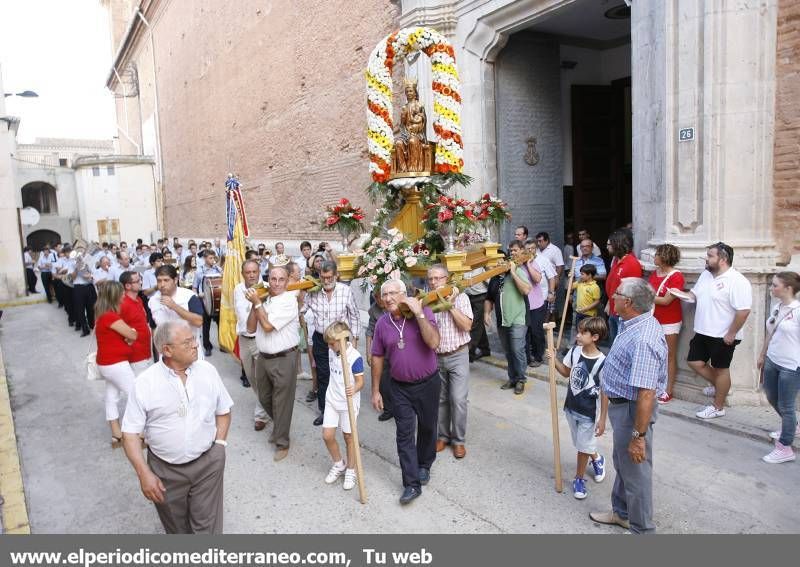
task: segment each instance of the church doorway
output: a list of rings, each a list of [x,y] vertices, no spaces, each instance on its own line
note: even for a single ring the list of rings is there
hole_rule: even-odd
[[[561,247],[565,241],[565,233],[587,228],[602,251],[609,232],[632,221],[632,184],[631,149],[632,131],[630,9],[621,1],[576,0],[558,10],[535,19],[528,27],[511,35],[495,61],[495,95],[498,185],[499,196],[511,204],[513,218],[504,235],[509,238],[515,225],[525,224],[533,234],[542,231],[550,233],[552,241]]]

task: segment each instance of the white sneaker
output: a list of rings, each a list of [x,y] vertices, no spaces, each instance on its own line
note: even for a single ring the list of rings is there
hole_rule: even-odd
[[[335,482],[341,475],[345,473],[346,466],[343,461],[340,461],[341,464],[337,463],[334,463],[326,476],[325,481],[327,484],[331,484]]]
[[[777,430],[769,433],[769,437],[775,440],[779,439],[781,434],[781,430]],[[796,428],[795,435],[796,437],[800,437],[800,424],[799,422]]]
[[[703,388],[702,392],[705,396],[710,397],[714,397],[716,393],[716,390],[714,386],[708,386]]]
[[[357,477],[355,469],[347,469],[345,472],[345,476],[343,486],[344,490],[350,490],[355,487],[357,481]]]
[[[696,411],[696,416],[701,419],[711,419],[724,416],[725,414],[725,409],[716,409],[714,405],[709,405],[697,412]]]
[[[764,461],[771,464],[776,464],[793,461],[797,458],[794,453],[792,447],[782,445],[779,441],[776,441],[774,450],[770,453],[761,458]]]

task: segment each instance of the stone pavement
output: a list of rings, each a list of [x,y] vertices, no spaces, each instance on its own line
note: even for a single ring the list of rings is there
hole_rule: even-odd
[[[614,473],[611,466],[603,484],[588,483],[589,495],[585,501],[575,501],[570,490],[575,458],[566,424],[560,420],[561,458],[564,474],[564,492],[554,492],[549,402],[546,383],[532,379],[525,394],[517,397],[499,389],[505,371],[489,364],[477,363],[472,366],[467,458],[457,462],[450,452],[440,453],[422,497],[404,509],[396,502],[401,490],[393,422],[379,423],[368,401],[369,386],[365,389],[359,426],[369,502],[361,506],[357,491],[343,492],[340,484],[329,486],[322,482],[330,463],[318,428],[311,425],[316,409],[303,401],[310,383],[298,384],[289,458],[274,464],[266,432],[252,430],[253,392],[240,386],[238,366],[232,358],[216,350],[211,358],[235,401],[226,472],[225,529],[226,533],[616,533],[616,529],[593,524],[586,516],[590,510],[608,508]],[[4,353],[31,529],[35,533],[145,533],[162,532],[153,508],[141,495],[137,480],[123,453],[109,449],[109,431],[103,416],[103,382],[87,382],[83,362],[91,341],[68,329],[62,312],[50,305],[41,304],[7,309],[0,324],[0,345]],[[723,425],[740,418],[736,407],[714,427],[664,412],[656,425],[654,491],[657,527],[662,533],[797,533],[799,497],[795,488],[799,463],[768,465],[759,460],[770,448],[765,435],[757,440]],[[610,458],[610,434],[599,439],[600,451]],[[778,422],[773,415],[764,430]]]

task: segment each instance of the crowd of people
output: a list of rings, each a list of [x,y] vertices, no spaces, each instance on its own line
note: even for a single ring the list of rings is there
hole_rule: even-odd
[[[708,385],[704,390],[711,402],[696,413],[698,420],[723,418],[730,385],[730,365],[752,305],[751,283],[733,267],[734,249],[720,241],[707,247],[706,268],[690,290],[679,268],[681,250],[666,242],[655,249],[654,269],[645,280],[643,266],[634,253],[632,230],[622,227],[609,235],[604,256],[586,229],[568,235],[563,250],[554,245],[545,231],[530,239],[527,227],[518,226],[508,247],[509,271],[448,295],[449,309],[435,313],[411,294],[403,281],[389,279],[372,294],[364,352],[358,350],[362,319],[352,288],[339,280],[335,252],[326,244],[301,243],[301,256],[289,258],[280,242],[273,253],[262,244],[247,251],[234,297],[242,385],[253,388],[253,427],[257,432],[269,428],[276,463],[288,457],[292,445],[291,425],[303,349],[308,352],[313,379],[306,401],[316,403],[318,425],[332,461],[325,482],[351,489],[358,484],[347,398],[357,415],[367,367],[371,376],[371,402],[381,423],[394,419],[403,490],[398,500],[405,505],[422,495],[438,453],[450,449],[456,459],[466,458],[470,364],[491,353],[488,332],[495,328],[507,362],[507,379],[500,387],[520,396],[526,389],[527,369],[552,361],[568,382],[564,411],[577,455],[572,490],[577,499],[587,498],[586,470],[597,483],[606,477],[606,460],[596,446],[609,420],[613,431],[613,465],[616,471],[610,511],[589,514],[595,522],[618,525],[637,533],[653,533],[652,478],[653,431],[660,406],[673,400],[683,310],[695,306],[694,329],[686,362]],[[226,251],[219,241],[182,244],[176,239],[148,245],[139,241],[132,252],[125,243],[86,247],[45,246],[37,258],[24,250],[30,290],[35,291],[37,269],[48,299],[66,310],[67,323],[86,337],[95,330],[98,370],[106,382],[105,409],[113,447],[124,446],[146,496],[155,506],[168,533],[222,532],[222,482],[232,401],[215,367],[206,360],[212,354],[211,323],[220,319],[200,301],[213,278],[221,276]],[[769,464],[795,460],[792,443],[799,430],[794,405],[800,384],[800,275],[783,271],[774,276],[771,289],[774,300],[758,365],[768,400],[782,420],[773,451],[762,458]],[[543,324],[567,313],[564,350],[546,348]],[[426,288],[441,289],[451,278],[446,266],[437,263],[427,269]],[[287,289],[310,273],[321,284],[311,292]],[[344,454],[336,440],[337,428],[343,432]],[[336,338],[349,334],[346,350]],[[463,276],[478,276],[482,267]]]

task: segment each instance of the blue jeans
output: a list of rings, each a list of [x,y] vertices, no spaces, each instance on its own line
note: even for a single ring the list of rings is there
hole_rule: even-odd
[[[505,353],[508,369],[508,379],[513,384],[519,382],[526,383],[526,378],[525,371],[527,366],[526,347],[526,339],[527,325],[514,325],[510,327],[499,326],[498,331],[500,340]]]
[[[619,330],[620,319],[618,315],[609,315],[608,320],[608,344],[611,345],[614,343],[615,339],[618,334]]]
[[[780,416],[782,420],[779,442],[785,446],[791,446],[793,442],[797,425],[797,420],[795,412],[796,400],[797,395],[800,390],[800,369],[791,370],[778,365],[766,358],[764,368],[764,389],[768,400],[770,404]]]

